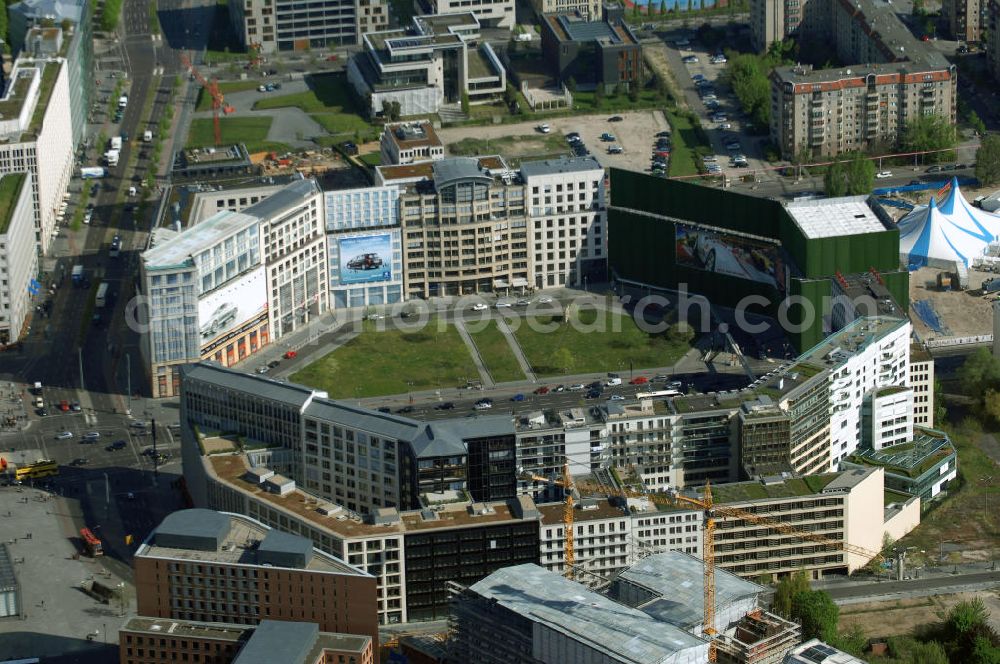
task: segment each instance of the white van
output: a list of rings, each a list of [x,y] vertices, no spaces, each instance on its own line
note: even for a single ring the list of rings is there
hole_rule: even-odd
[[[612,377],[605,382],[605,386],[610,387],[618,386],[622,385],[622,379],[619,377]]]
[[[137,191],[135,186],[130,186],[129,189],[129,196],[132,197],[136,196]]]

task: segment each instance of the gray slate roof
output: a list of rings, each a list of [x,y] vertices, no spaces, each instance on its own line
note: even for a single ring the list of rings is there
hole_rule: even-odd
[[[670,660],[676,653],[691,649],[688,661],[703,661],[707,653],[707,643],[679,628],[656,620],[643,612],[618,603],[560,575],[533,564],[524,564],[500,569],[470,587],[471,591],[487,599],[492,599],[505,608],[531,621],[565,634],[571,638],[609,656],[610,660],[631,664],[656,664]]]
[[[304,200],[320,191],[319,187],[313,179],[301,179],[290,184],[242,211],[243,214],[262,220],[270,220],[287,209],[301,204]]]
[[[596,171],[603,171],[603,168],[593,155],[587,155],[583,157],[563,157],[554,159],[525,162],[521,164],[521,174],[527,179],[537,176],[565,173]]]
[[[439,188],[455,181],[467,179],[480,179],[491,180],[492,178],[480,169],[478,158],[470,157],[456,157],[443,159],[433,162],[432,169],[435,187]]]
[[[286,404],[301,410],[312,398],[315,392],[311,389],[294,383],[281,382],[255,375],[223,367],[213,362],[199,362],[182,367],[182,380],[197,380],[233,390],[243,391]]]
[[[285,664],[306,664],[306,660],[319,634],[318,626],[314,623],[267,620],[263,620],[254,630],[253,634],[240,651],[232,664],[274,664],[278,662]]]

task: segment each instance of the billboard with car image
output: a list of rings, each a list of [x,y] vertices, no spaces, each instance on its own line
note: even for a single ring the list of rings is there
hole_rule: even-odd
[[[203,346],[256,318],[267,309],[267,298],[266,277],[264,267],[260,266],[233,279],[222,286],[208,293],[200,295],[198,301],[198,321],[201,338],[201,345]]]
[[[712,272],[734,276],[771,285],[783,293],[786,289],[787,277],[786,272],[787,268],[780,249],[777,245],[719,231],[677,223],[676,228],[676,264]]]
[[[339,256],[339,268],[340,284],[351,284],[390,281],[392,277],[392,248],[391,235],[387,233],[342,237],[338,240]]]

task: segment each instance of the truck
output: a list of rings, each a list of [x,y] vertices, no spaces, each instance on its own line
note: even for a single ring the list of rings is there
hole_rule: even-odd
[[[122,150],[122,138],[119,136],[115,136],[110,139],[110,150]]]
[[[153,138],[153,136],[152,131],[148,130],[146,130],[143,134],[143,141],[146,142],[151,142]]]
[[[120,154],[119,150],[112,149],[107,151],[104,156],[108,166],[113,167],[118,165]]]
[[[80,264],[76,264],[72,269],[71,277],[74,285],[78,285],[83,283],[84,277],[84,267]]]
[[[82,179],[94,179],[106,177],[107,173],[106,169],[103,167],[82,167],[80,173]]]
[[[102,308],[106,305],[108,293],[108,286],[107,282],[103,282],[99,285],[95,300],[95,308]]]

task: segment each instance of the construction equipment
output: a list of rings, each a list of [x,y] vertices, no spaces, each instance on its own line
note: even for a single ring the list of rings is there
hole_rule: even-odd
[[[715,624],[715,565],[714,536],[717,516],[742,520],[776,530],[783,534],[838,548],[844,551],[882,562],[884,558],[881,553],[872,551],[814,533],[801,530],[767,517],[760,516],[743,509],[714,504],[710,484],[706,483],[702,499],[689,497],[678,493],[645,493],[625,488],[610,487],[602,484],[595,487],[600,493],[609,493],[624,497],[644,498],[655,504],[704,510],[704,543],[703,547],[704,577],[704,598],[703,633],[709,638],[718,633]],[[709,649],[709,662],[718,661],[714,642]],[[587,489],[589,485],[581,483],[580,490]]]
[[[235,108],[230,105],[225,104],[224,97],[220,90],[218,82],[214,77],[211,81],[206,80],[196,68],[194,67],[186,53],[181,53],[180,58],[183,65],[189,72],[192,77],[200,84],[212,100],[214,139],[216,146],[221,145],[221,131],[219,113],[220,110],[227,115],[235,111]]]
[[[564,551],[564,573],[567,578],[573,579],[573,567],[575,563],[574,536],[574,501],[573,492],[575,488],[573,480],[569,470],[569,463],[568,458],[564,463],[562,480],[557,480],[528,473],[523,475],[523,479],[527,479],[544,482],[563,487],[566,493],[564,503],[563,519],[565,536]]]

